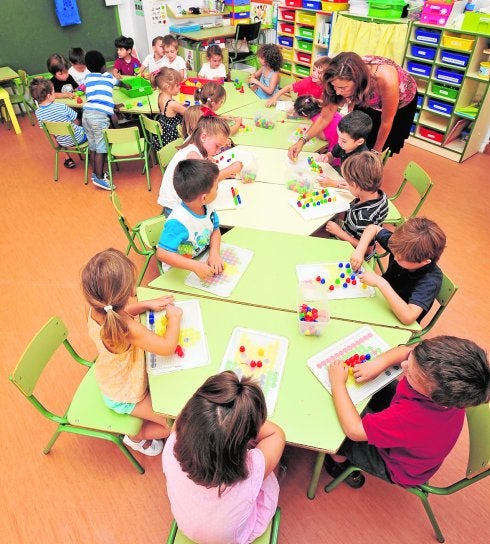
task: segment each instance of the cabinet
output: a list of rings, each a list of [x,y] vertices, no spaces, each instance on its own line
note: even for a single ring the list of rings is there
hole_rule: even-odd
[[[413,23],[405,51],[404,66],[416,79],[418,92],[418,108],[411,134],[410,143],[460,163],[478,152],[484,141],[490,122],[490,102],[489,81],[479,76],[480,63],[488,59],[489,36],[465,31],[460,31],[419,23]]]
[[[300,78],[309,76],[313,62],[321,56],[327,55],[333,15],[325,12],[297,7],[290,4],[302,4],[297,0],[286,0],[286,6],[279,6],[277,26],[277,43],[281,49],[284,61],[281,71]]]

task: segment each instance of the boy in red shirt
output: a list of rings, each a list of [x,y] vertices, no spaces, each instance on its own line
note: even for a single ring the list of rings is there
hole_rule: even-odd
[[[387,387],[374,396],[365,415],[360,417],[348,394],[345,384],[348,374],[348,369],[341,360],[331,364],[328,369],[334,403],[341,426],[347,437],[339,451],[342,456],[326,456],[325,465],[327,472],[335,478],[350,464],[341,461],[347,457],[348,462],[390,482],[406,487],[427,482],[436,472],[455,444],[463,426],[466,407],[475,406],[488,402],[490,397],[490,368],[486,353],[472,341],[450,336],[441,336],[423,341],[415,346],[400,346],[388,351],[370,362],[356,365],[353,370],[356,381],[360,383],[372,379],[388,368],[401,363],[405,375],[395,387]],[[357,488],[363,485],[365,477],[356,470],[344,481],[352,487]]]

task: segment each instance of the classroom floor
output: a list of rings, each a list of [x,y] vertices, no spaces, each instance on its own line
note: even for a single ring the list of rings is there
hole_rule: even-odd
[[[164,542],[170,525],[171,517],[159,458],[141,458],[147,473],[139,475],[112,443],[62,433],[48,457],[41,452],[54,431],[55,425],[41,417],[6,379],[31,337],[51,315],[59,315],[68,324],[72,344],[85,358],[96,354],[87,334],[79,278],[80,269],[93,254],[109,246],[123,249],[126,245],[107,192],[83,184],[82,163],[71,171],[60,165],[60,180],[53,182],[53,153],[40,129],[29,124],[27,118],[19,118],[23,133],[18,136],[0,124],[2,253],[0,278],[3,292],[0,349],[3,446],[1,450],[0,501],[0,540],[6,544],[98,543],[111,544],[143,544]],[[383,188],[392,195],[407,162],[414,159],[428,171],[436,184],[421,212],[441,224],[449,240],[440,264],[444,270],[461,288],[431,334],[451,334],[469,337],[489,349],[490,304],[484,276],[490,244],[488,224],[488,178],[490,155],[476,155],[460,165],[407,144],[401,155],[388,160]],[[281,485],[282,518],[279,541],[283,544],[336,542],[354,544],[435,542],[430,525],[417,498],[370,476],[360,491],[342,485],[330,496],[322,490],[330,478],[323,472],[316,498],[310,502],[305,494],[316,453],[287,447],[287,474]],[[488,542],[488,506],[490,502],[490,483],[488,479],[452,496],[430,499],[448,543],[470,542],[477,544]],[[161,212],[156,203],[161,177],[158,167],[152,169],[153,192],[148,192],[138,163],[127,163],[115,176],[117,191],[132,222]],[[39,383],[42,396],[52,409],[62,411],[84,372],[67,358],[57,358]],[[432,482],[441,484],[461,477],[465,468],[468,442],[466,428],[459,442]],[[156,267],[152,262],[144,284],[156,275]],[[410,197],[401,202],[401,210],[409,210]]]

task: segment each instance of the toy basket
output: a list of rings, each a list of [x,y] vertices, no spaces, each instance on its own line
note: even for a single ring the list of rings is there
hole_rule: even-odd
[[[196,88],[202,87],[205,83],[212,82],[220,83],[220,80],[212,80],[201,78],[196,77],[192,78],[188,78],[180,84],[180,93],[188,95],[194,95]]]
[[[134,98],[142,96],[150,95],[154,92],[149,81],[141,77],[128,77],[123,80],[125,84],[129,85],[132,88],[128,89],[122,87],[119,89],[130,98]]]

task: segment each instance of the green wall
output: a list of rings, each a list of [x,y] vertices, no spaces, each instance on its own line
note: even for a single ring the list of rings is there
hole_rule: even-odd
[[[106,7],[104,0],[78,0],[77,4],[81,21],[80,25],[61,27],[56,16],[54,0],[0,0],[1,5],[0,26],[0,66],[9,66],[14,69],[24,69],[30,74],[47,72],[46,61],[52,53],[61,53],[67,58],[70,47],[81,47],[87,50],[96,49],[102,52],[108,61],[115,58],[114,40],[119,33],[118,29],[116,7]]]

